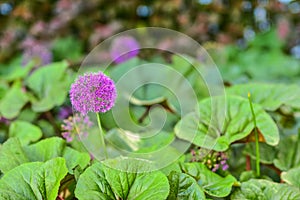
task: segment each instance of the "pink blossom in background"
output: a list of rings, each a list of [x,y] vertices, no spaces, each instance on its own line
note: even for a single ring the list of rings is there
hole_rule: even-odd
[[[116,38],[115,38],[111,45],[110,52],[111,57],[115,63],[121,63],[134,57],[138,55],[140,47],[140,46],[136,39],[130,36],[121,36]]]
[[[287,38],[290,32],[290,24],[288,20],[284,18],[282,18],[278,20],[277,25],[277,33],[279,37],[279,38],[283,40]]]
[[[24,50],[23,49],[22,62],[22,66],[26,66],[30,61],[34,61],[35,67],[38,67],[46,65],[51,63],[52,61],[53,56],[52,53],[48,47],[48,46],[43,43],[42,43],[31,38],[28,38],[23,42],[22,47]]]

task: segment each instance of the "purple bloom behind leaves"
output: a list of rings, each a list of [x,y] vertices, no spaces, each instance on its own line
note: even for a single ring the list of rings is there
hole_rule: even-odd
[[[61,107],[58,113],[58,118],[62,120],[65,119],[73,113],[72,110],[73,109],[69,106],[63,106],[65,107]]]
[[[30,62],[32,60],[36,61],[35,62],[35,67],[37,67],[49,64],[52,60],[52,54],[50,50],[44,45],[42,44],[36,43],[29,46],[27,46],[24,51],[23,54],[22,62],[22,66],[24,66]]]
[[[111,57],[115,63],[121,63],[134,57],[139,53],[140,46],[139,44],[133,37],[129,36],[121,36],[119,37],[118,37],[112,42],[110,52]]]
[[[89,112],[100,113],[98,112],[104,113],[111,109],[114,105],[117,95],[115,85],[113,81],[108,77],[101,72],[96,73],[88,73],[82,76],[79,76],[76,81],[72,84],[70,92],[70,97],[71,103],[74,109],[84,115],[85,115]]]

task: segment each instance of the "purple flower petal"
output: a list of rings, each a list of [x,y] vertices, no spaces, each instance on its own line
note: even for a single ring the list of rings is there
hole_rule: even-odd
[[[225,171],[229,168],[229,165],[227,164],[222,166],[222,170]]]

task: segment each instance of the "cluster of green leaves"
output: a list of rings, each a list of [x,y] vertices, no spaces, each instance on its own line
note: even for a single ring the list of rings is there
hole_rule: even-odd
[[[236,179],[230,175],[222,177],[210,171],[203,164],[197,163],[175,163],[160,171],[151,171],[152,162],[133,159],[123,157],[102,162],[95,161],[88,167],[90,160],[90,156],[85,153],[81,153],[67,146],[64,140],[56,137],[46,139],[42,140],[34,144],[22,146],[18,138],[11,138],[2,145],[0,151],[0,169],[3,174],[0,180],[0,199],[56,199],[57,195],[67,186],[74,191],[75,196],[79,199],[174,199],[205,199],[205,193],[212,196],[218,197],[222,197],[226,196],[230,193],[232,185],[236,183]],[[121,165],[131,172],[116,170],[117,165]],[[75,191],[71,184],[70,183],[76,184]],[[146,172],[140,173],[141,169],[145,169]]]
[[[67,70],[68,65],[66,61],[62,61],[45,66],[37,69],[32,72],[33,63],[23,67],[19,65],[13,67],[1,68],[8,70],[3,72],[2,73],[1,81],[3,79],[2,86],[0,109],[1,115],[8,119],[12,119],[18,116],[26,104],[30,103],[32,111],[37,112],[43,112],[48,111],[57,106],[61,105],[65,102],[68,90],[72,81],[73,81],[74,77],[69,70]]]
[[[25,137],[21,140],[25,140],[27,132],[31,132],[37,137],[32,142],[42,138],[41,130],[31,130],[33,125],[27,123],[33,123],[40,126],[43,130],[44,136],[56,134],[52,130],[54,129],[52,120],[57,120],[55,119],[51,119],[45,120],[45,117],[41,117],[43,114],[55,109],[66,102],[69,88],[71,83],[74,79],[74,72],[68,68],[68,64],[66,61],[56,62],[50,64],[33,70],[34,62],[30,63],[26,66],[21,66],[18,59],[7,66],[0,68],[0,113],[2,118],[14,121],[9,128],[9,135],[1,131],[0,138],[2,142],[10,136],[16,136]]]
[[[164,64],[148,66],[149,61],[134,58],[111,68],[106,71],[115,82],[122,81],[123,76],[127,75],[126,80],[117,86],[119,102],[129,103],[115,106],[114,117],[112,111],[101,115],[102,122],[109,153],[114,158],[100,162],[91,158],[82,144],[75,141],[70,144],[58,137],[48,137],[54,135],[53,126],[49,124],[50,118],[45,119],[44,113],[52,114],[57,107],[68,103],[67,96],[70,84],[74,79],[74,73],[65,61],[57,62],[33,70],[33,64],[24,67],[12,62],[9,67],[1,69],[0,94],[0,116],[10,120],[8,128],[0,131],[0,141],[5,141],[0,147],[0,199],[55,199],[59,196],[66,199],[150,199],[274,199],[300,199],[299,180],[300,158],[298,154],[300,142],[299,128],[300,88],[293,84],[258,83],[257,80],[281,80],[291,76],[296,83],[298,79],[293,74],[299,71],[299,63],[279,51],[280,45],[271,46],[270,51],[281,56],[279,62],[269,63],[270,57],[264,61],[260,59],[262,49],[274,39],[271,31],[270,36],[259,37],[250,45],[249,49],[227,62],[228,66],[220,69],[230,83],[244,82],[234,78],[246,76],[253,83],[243,84],[236,84],[226,88],[223,96],[210,97],[206,84],[194,67],[201,67],[201,63],[187,57],[173,56],[166,60],[160,57],[152,58],[150,62]],[[180,141],[193,146],[220,152],[228,151],[230,170],[212,172],[201,162],[190,162],[188,147],[184,152],[177,151],[176,146]],[[263,170],[260,178],[252,171],[244,171],[246,165],[245,154],[252,161],[256,160],[254,141],[254,131],[255,127],[259,133],[261,165]],[[61,59],[67,45],[70,49],[74,44],[71,38],[56,41],[53,50],[56,59]],[[91,148],[100,148],[94,133],[97,129],[92,128],[87,138]],[[74,47],[74,52],[66,55],[71,60],[79,59],[81,50]],[[257,127],[254,126],[253,117],[247,96],[250,91]],[[153,84],[141,84],[149,79],[149,72],[153,82],[166,84],[169,88]],[[173,71],[180,73],[185,81],[176,83]],[[128,99],[128,90],[143,85]],[[186,98],[181,103],[173,93],[175,91]],[[192,87],[195,96],[189,96],[187,85]],[[239,68],[240,72],[236,74],[232,65],[243,65]],[[150,135],[158,127],[160,128],[158,133],[149,138],[144,136]],[[273,73],[265,73],[270,68],[268,64],[272,65]],[[197,107],[188,107],[195,104],[192,97],[196,98]],[[252,59],[255,59],[262,63],[253,64]],[[180,157],[182,153],[186,155],[176,160],[170,159]],[[136,66],[146,66],[140,71]],[[118,156],[125,151],[127,156]],[[131,157],[141,157],[137,160]],[[164,69],[163,65],[170,66]]]
[[[220,68],[223,78],[226,82],[233,83],[241,83],[256,80],[254,81],[283,82],[294,82],[299,83],[300,65],[299,60],[288,55],[283,50],[284,46],[284,42],[278,38],[277,31],[273,29],[274,30],[256,36],[253,41],[248,42],[246,48],[242,48],[237,46],[227,46],[222,50],[218,51],[218,54],[212,54],[214,60]]]

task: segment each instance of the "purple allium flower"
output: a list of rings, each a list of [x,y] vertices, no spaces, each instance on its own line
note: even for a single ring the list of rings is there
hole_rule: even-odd
[[[111,57],[115,63],[121,63],[134,57],[139,53],[140,46],[139,44],[133,37],[129,36],[121,36],[119,37],[118,37],[112,42],[110,52]]]
[[[76,113],[72,118],[71,116],[67,119],[63,120],[64,125],[63,123],[61,126],[63,133],[62,131],[62,136],[69,142],[73,141],[74,137],[80,135],[87,136],[88,133],[87,132],[88,130],[93,124],[90,120],[88,116],[83,116]]]
[[[115,85],[113,81],[108,77],[101,72],[96,73],[88,73],[82,76],[79,76],[76,81],[72,84],[70,92],[70,97],[71,103],[74,109],[84,115],[85,115],[89,112],[99,113],[98,112],[104,113],[111,109],[114,105],[117,95]]]
[[[24,66],[30,62],[32,60],[36,61],[35,62],[35,67],[37,67],[45,65],[51,63],[52,59],[52,55],[51,51],[47,48],[47,46],[41,43],[33,41],[34,42],[28,42],[28,44],[25,43],[24,46],[25,48],[23,54],[22,62],[22,66]]]

